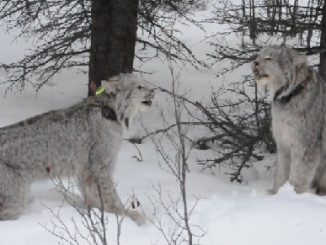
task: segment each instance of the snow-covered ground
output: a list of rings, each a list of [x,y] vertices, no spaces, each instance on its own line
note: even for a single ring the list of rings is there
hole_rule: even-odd
[[[203,235],[197,243],[207,245],[276,245],[311,245],[326,245],[326,198],[310,194],[296,195],[290,185],[285,185],[277,195],[271,196],[265,192],[272,184],[272,170],[267,170],[275,160],[275,155],[266,156],[265,160],[254,164],[245,174],[246,181],[242,184],[230,183],[227,176],[223,174],[224,170],[212,172],[202,172],[195,162],[196,158],[212,156],[212,152],[193,150],[189,163],[191,169],[187,181],[188,201],[190,206],[195,205],[190,222],[196,234]],[[174,224],[166,215],[160,202],[150,202],[158,197],[157,188],[161,188],[161,201],[167,205],[178,196],[178,184],[173,176],[160,167],[160,159],[151,141],[147,140],[144,144],[138,146],[143,158],[141,163],[133,157],[139,155],[138,150],[128,142],[124,141],[118,158],[115,178],[120,196],[125,202],[131,195],[136,195],[148,217],[154,220],[153,210],[161,221],[167,234],[173,231]],[[47,231],[44,226],[51,228],[51,222],[58,222],[51,211],[59,212],[60,219],[73,231],[72,216],[82,233],[84,230],[80,218],[72,207],[62,202],[63,198],[56,191],[51,181],[33,183],[32,190],[32,199],[18,220],[0,222],[0,245],[35,245],[68,244]],[[66,71],[57,76],[50,86],[45,86],[37,95],[30,87],[21,93],[16,91],[0,97],[0,126],[4,126],[34,115],[54,109],[67,107],[80,101],[86,96],[87,76],[73,71]],[[186,67],[181,70],[181,91],[187,90],[187,96],[208,102],[211,89],[218,85],[213,70],[205,71],[198,71],[190,67]],[[139,227],[129,219],[125,219],[122,225],[121,244],[134,245],[167,244],[161,232],[151,222]],[[140,134],[143,130],[141,124],[151,129],[160,128],[162,120],[156,108],[168,111],[164,95],[157,94],[154,108],[144,114],[131,131],[126,133],[126,137]],[[170,88],[170,79],[167,64],[163,61],[157,59],[141,66],[142,70],[154,73],[145,77],[153,84]],[[0,60],[15,59],[23,49],[21,44],[12,44],[7,36],[1,34]],[[204,34],[198,29],[184,31],[183,38],[197,52],[203,56],[208,48],[201,41]],[[108,230],[109,244],[116,244],[117,229],[114,215],[108,214]],[[0,86],[1,95],[7,86]],[[79,244],[88,244],[81,240]]]

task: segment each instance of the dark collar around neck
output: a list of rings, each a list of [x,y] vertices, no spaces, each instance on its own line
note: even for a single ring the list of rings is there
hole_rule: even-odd
[[[103,117],[109,120],[114,121],[118,121],[117,115],[115,111],[115,110],[110,107],[105,105],[101,107],[101,113]]]
[[[284,86],[280,88],[280,89],[276,91],[273,101],[274,101],[278,102],[282,104],[286,104],[290,102],[292,98],[299,94],[305,87],[300,83],[289,93],[285,95],[282,95],[280,94],[286,90],[288,86]]]
[[[290,87],[287,85],[284,86],[277,90],[274,96],[273,101],[284,105],[290,102],[292,98],[298,95],[301,91],[305,89],[309,81],[311,81],[312,77],[312,74],[310,70],[309,75],[306,76],[305,80],[304,80],[291,90],[290,92],[283,95],[281,94],[285,91]]]

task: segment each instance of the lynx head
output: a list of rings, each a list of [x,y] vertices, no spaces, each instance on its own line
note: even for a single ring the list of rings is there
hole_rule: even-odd
[[[149,88],[143,84],[137,76],[133,74],[129,73],[121,73],[121,74],[114,76],[110,78],[106,81],[102,81],[101,86],[105,89],[105,93],[110,97],[113,98],[113,106],[116,113],[119,121],[125,125],[128,128],[131,124],[135,116],[141,111],[145,111],[151,107],[154,96],[154,90]]]
[[[306,57],[300,54],[296,51],[290,48],[282,46],[271,46],[263,49],[258,53],[257,57],[252,64],[252,68],[257,84],[262,87],[266,89],[269,93],[273,94],[281,88],[284,87],[292,87],[301,82],[301,79],[304,79],[305,74],[304,73],[308,70],[306,62]]]

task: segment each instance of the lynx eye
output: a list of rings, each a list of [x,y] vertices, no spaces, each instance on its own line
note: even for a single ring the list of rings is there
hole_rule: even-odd
[[[270,61],[272,59],[270,57],[266,57],[263,59]]]
[[[142,85],[138,85],[137,88],[140,90],[144,88]]]

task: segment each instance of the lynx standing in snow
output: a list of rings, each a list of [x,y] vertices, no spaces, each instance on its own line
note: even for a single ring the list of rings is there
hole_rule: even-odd
[[[118,152],[121,144],[123,125],[128,128],[137,113],[151,106],[151,101],[154,95],[153,91],[139,83],[137,77],[131,74],[121,74],[102,82],[104,95],[91,97],[71,108],[49,112],[6,127],[0,129],[0,220],[17,218],[21,212],[26,202],[31,183],[35,180],[55,176],[76,176],[78,180],[78,185],[87,206],[96,207],[101,207],[101,201],[99,197],[100,190],[105,211],[128,216],[138,223],[143,223],[143,216],[135,211],[126,210],[119,198],[113,180],[113,173]]]
[[[292,185],[297,193],[308,192],[314,190],[318,193],[322,194],[326,192],[326,126],[325,122],[326,116],[326,86],[325,82],[318,73],[309,68],[306,62],[306,57],[289,48],[281,46],[273,46],[262,49],[259,53],[257,57],[252,64],[252,68],[254,73],[257,84],[266,88],[273,97],[272,106],[272,130],[277,146],[277,162],[274,183],[270,193],[276,193],[283,184],[287,181]]]

